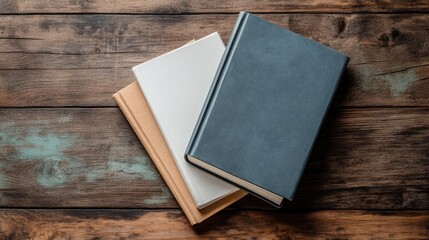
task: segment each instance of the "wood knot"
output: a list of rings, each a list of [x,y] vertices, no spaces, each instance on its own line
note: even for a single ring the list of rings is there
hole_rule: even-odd
[[[381,47],[393,47],[394,45],[398,45],[403,43],[405,42],[407,38],[405,34],[401,33],[398,29],[392,29],[390,33],[385,33],[381,34],[378,38]]]
[[[339,17],[334,20],[334,25],[335,25],[337,30],[337,34],[340,34],[344,32],[346,28],[347,24],[347,22],[345,18],[343,17]]]
[[[391,34],[392,39],[393,41],[398,43],[402,43],[406,40],[406,36],[400,32],[400,31],[396,29],[392,29]]]
[[[50,29],[50,25],[48,21],[44,21],[40,24],[40,28],[44,31],[49,31]]]

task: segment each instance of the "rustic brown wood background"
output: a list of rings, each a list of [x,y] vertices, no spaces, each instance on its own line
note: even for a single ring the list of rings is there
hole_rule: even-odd
[[[312,0],[188,1],[158,0],[0,0],[0,239],[40,239],[197,238],[229,237],[233,238],[302,239],[429,239],[429,1]],[[199,38],[217,30],[227,42],[238,11],[249,11],[348,54],[351,61],[303,177],[294,201],[281,210],[277,210],[251,196],[247,197],[200,225],[191,227],[130,127],[112,99],[112,94],[134,80],[130,67],[182,45],[193,38]]]

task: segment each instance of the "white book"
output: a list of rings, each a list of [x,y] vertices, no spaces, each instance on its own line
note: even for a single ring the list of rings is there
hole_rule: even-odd
[[[238,190],[238,188],[191,165],[185,159],[185,152],[202,108],[212,83],[218,66],[222,57],[225,47],[220,35],[216,32],[137,66],[132,69],[163,135],[197,207],[200,209]]]

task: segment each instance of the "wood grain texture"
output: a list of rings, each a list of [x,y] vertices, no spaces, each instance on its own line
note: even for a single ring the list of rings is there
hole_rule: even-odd
[[[89,207],[143,207],[150,206],[171,207],[176,205],[169,191],[132,130],[126,121],[119,109],[54,109],[36,110],[26,109],[12,110],[2,109],[0,116],[1,120],[0,147],[1,170],[0,181],[1,188],[0,195],[1,206],[66,207],[82,206]]]
[[[0,107],[51,106],[116,106],[111,97],[114,92],[134,81],[131,67],[182,45],[193,38],[199,38],[218,30],[226,43],[237,15],[213,14],[215,15],[176,15],[172,16],[158,15],[143,16],[129,15],[96,15],[0,16]],[[429,106],[429,15],[421,14],[361,14],[357,15],[325,14],[274,14],[260,16],[341,51],[352,57],[335,102],[335,106]]]
[[[429,211],[391,211],[387,212],[361,211],[321,211],[302,213],[291,213],[276,211],[269,212],[247,211],[224,211],[205,222],[193,228],[189,225],[183,214],[177,210],[161,211],[156,212],[141,210],[21,210],[14,209],[7,210],[2,209],[0,213],[0,238],[5,239],[144,239],[216,239],[220,238],[249,239],[360,239],[427,239],[428,233]]]
[[[132,0],[123,1],[103,0],[0,0],[0,239],[203,239],[212,238],[313,239],[426,239],[429,233],[429,68],[429,0],[400,1],[392,0],[375,1],[365,0],[289,0],[210,1]],[[288,203],[285,210],[276,211],[251,195],[197,227],[191,228],[125,119],[110,96],[134,80],[131,67],[217,30],[227,42],[238,11],[250,11],[278,24],[344,52],[352,57],[334,102],[336,108],[332,109],[319,137],[293,203]],[[124,209],[71,209],[67,208],[128,208]],[[55,209],[15,209],[14,208],[57,208]],[[370,211],[349,209],[375,209]]]
[[[58,207],[155,208],[176,208],[177,205],[119,109],[115,108],[99,108],[7,109],[0,109],[0,207]],[[285,207],[293,209],[425,209],[429,208],[429,130],[429,108],[415,108],[359,109],[335,109],[330,112],[293,201]],[[233,206],[233,208],[271,208],[266,204],[261,202],[253,197],[249,197]]]
[[[44,0],[33,1],[23,0],[3,0],[0,4],[0,13],[7,14],[34,13],[133,13],[156,14],[209,13],[215,13],[219,12],[228,13],[236,13],[240,11],[263,12],[343,12],[351,13],[362,12],[425,12],[429,11],[429,3],[424,0],[397,1],[393,0],[376,1],[364,0],[345,0],[341,1],[329,0],[292,0],[288,1],[274,0],[256,0],[244,1],[246,0],[224,1],[217,0],[211,1],[202,1],[194,0],[188,1],[182,0],[178,1],[172,0],[149,0],[145,1],[133,0],[122,1],[108,0],[58,0],[54,1]]]

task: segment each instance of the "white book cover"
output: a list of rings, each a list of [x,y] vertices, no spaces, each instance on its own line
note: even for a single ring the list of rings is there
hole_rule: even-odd
[[[212,83],[219,64],[225,49],[225,45],[217,32],[134,67],[133,71],[162,133],[192,196],[196,205],[200,209],[238,190],[238,188],[191,165],[185,159],[185,152],[202,108]]]

